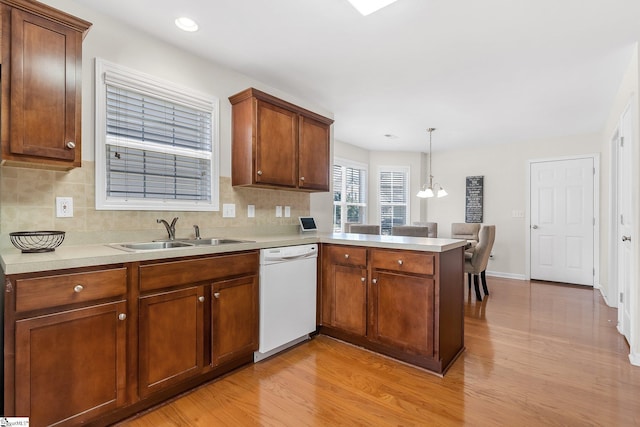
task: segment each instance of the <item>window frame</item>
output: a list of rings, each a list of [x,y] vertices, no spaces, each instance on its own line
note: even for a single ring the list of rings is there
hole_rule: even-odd
[[[333,166],[340,166],[344,172],[348,168],[363,170],[365,175],[364,179],[362,181],[362,186],[365,187],[361,189],[364,199],[364,203],[349,203],[345,200],[337,201],[335,199],[335,188],[332,189],[334,201],[333,202],[333,209],[332,218],[335,214],[335,210],[338,205],[341,209],[341,215],[340,232],[346,232],[345,227],[347,216],[347,210],[349,206],[356,206],[364,208],[363,218],[363,222],[366,223],[368,213],[367,211],[368,205],[367,201],[368,197],[368,185],[369,173],[367,164],[342,158],[334,158],[334,162]],[[342,196],[346,195],[346,174],[343,173],[341,184],[342,185],[341,192]],[[332,170],[332,183],[335,182],[333,175],[333,167]],[[332,223],[332,227],[335,227],[336,223]]]
[[[376,191],[378,206],[378,216],[380,227],[380,233],[385,235],[383,228],[382,219],[382,212],[383,206],[405,206],[405,212],[404,225],[408,224],[410,219],[410,211],[411,207],[410,205],[411,197],[410,199],[411,182],[410,184],[411,168],[408,166],[378,166],[376,177],[377,182],[376,183],[377,187]],[[404,190],[406,202],[402,204],[396,203],[383,203],[381,195],[381,174],[386,172],[395,173],[403,173],[405,176],[405,180],[406,184]],[[393,228],[393,219],[391,225]]]
[[[219,211],[219,99],[215,97],[111,62],[95,57],[95,210],[170,211]],[[208,201],[166,199],[111,197],[107,197],[107,179],[106,156],[107,146],[106,93],[107,79],[117,86],[140,93],[211,113],[211,152],[209,157],[211,174],[210,191],[212,200]],[[169,147],[149,149],[146,143],[129,141],[126,145],[133,148],[197,158],[208,155],[208,151],[200,151],[185,149],[178,147]]]

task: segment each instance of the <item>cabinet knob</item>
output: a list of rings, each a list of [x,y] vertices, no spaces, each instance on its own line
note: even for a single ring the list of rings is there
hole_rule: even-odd
[[[347,259],[349,258],[349,254],[345,254],[344,256],[346,260]]]
[[[363,282],[364,283],[366,279],[364,278],[366,277],[361,277],[361,282]]]
[[[377,283],[377,279],[373,278],[375,279],[372,279],[372,283],[375,284]]]
[[[622,240],[623,242],[627,241],[631,241],[631,236],[622,236]]]
[[[217,300],[220,296],[220,293],[219,292],[215,292],[213,295]]]
[[[78,293],[82,291],[84,289],[83,285],[79,284],[73,287],[74,291],[74,292]]]
[[[399,260],[397,261],[399,265],[403,265],[403,261],[401,260]]]
[[[66,148],[69,149],[73,149],[77,146],[76,145],[73,141],[68,141],[66,144]]]
[[[305,179],[303,175],[301,178],[300,176],[300,181],[304,181]]]
[[[203,302],[205,301],[205,297],[203,296],[199,296],[198,299],[199,302]]]
[[[121,320],[121,321],[126,319],[127,315],[125,313],[121,313],[118,315],[118,319]]]
[[[262,171],[260,170],[258,170],[257,173],[258,176],[261,176],[262,175]]]

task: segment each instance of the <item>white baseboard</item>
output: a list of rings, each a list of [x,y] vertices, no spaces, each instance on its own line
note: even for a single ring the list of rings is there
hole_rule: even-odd
[[[640,366],[640,354],[634,353],[630,353],[629,356],[630,363],[635,366]]]
[[[526,280],[526,279],[525,275],[521,274],[510,273],[500,272],[490,271],[486,271],[486,275],[489,276],[502,278],[506,278],[518,280]]]

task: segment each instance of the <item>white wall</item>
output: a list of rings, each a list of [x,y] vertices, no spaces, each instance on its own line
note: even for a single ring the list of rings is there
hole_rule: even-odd
[[[484,175],[484,223],[497,225],[496,241],[494,245],[494,258],[490,262],[488,271],[508,277],[525,278],[526,234],[529,230],[525,218],[512,218],[512,210],[526,211],[528,160],[577,155],[592,154],[600,151],[602,139],[599,134],[563,137],[544,140],[534,140],[523,143],[497,145],[471,149],[434,152],[432,163],[435,180],[444,186],[449,193],[447,197],[424,200],[414,197],[425,178],[421,173],[425,165],[426,155],[419,156],[415,153],[369,152],[370,182],[371,189],[369,202],[370,223],[378,223],[376,194],[375,189],[376,181],[375,172],[380,165],[407,165],[411,167],[411,221],[425,220],[437,222],[439,237],[450,237],[451,222],[465,222],[465,194],[466,176]],[[340,152],[342,157],[362,161],[367,155],[342,142],[336,142],[336,153]],[[359,158],[348,157],[351,153]]]

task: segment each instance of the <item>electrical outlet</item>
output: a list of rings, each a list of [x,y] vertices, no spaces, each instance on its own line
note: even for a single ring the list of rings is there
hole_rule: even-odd
[[[291,207],[289,206],[285,206],[284,212],[284,216],[286,217],[290,217],[291,215]]]
[[[248,205],[247,208],[247,216],[250,218],[254,218],[255,216],[255,205]]]
[[[275,212],[275,216],[278,217],[282,217],[283,213],[282,212],[282,206],[276,206]]]
[[[73,197],[56,197],[56,217],[73,217]]]

